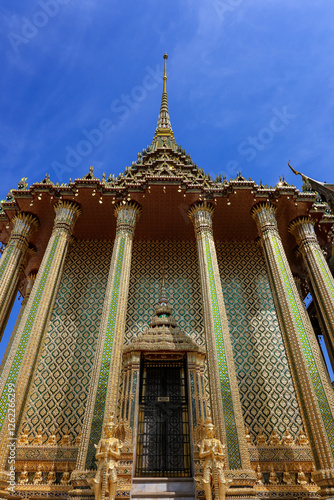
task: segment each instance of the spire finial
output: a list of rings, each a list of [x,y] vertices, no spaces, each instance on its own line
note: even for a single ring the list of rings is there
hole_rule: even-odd
[[[164,59],[164,67],[163,86],[163,90],[160,111],[157,126],[154,137],[162,136],[166,137],[170,137],[174,138],[173,131],[171,125],[169,114],[168,106],[167,87],[167,62],[168,56],[166,52],[163,57]]]
[[[164,59],[164,68],[163,85],[163,93],[166,93],[167,91],[167,62],[168,56],[166,52],[165,53],[163,57]]]

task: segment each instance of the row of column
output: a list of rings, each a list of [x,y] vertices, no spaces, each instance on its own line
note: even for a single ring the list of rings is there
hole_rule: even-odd
[[[30,214],[19,213],[13,220],[13,229],[8,243],[5,248],[2,256],[0,260],[0,339],[1,339],[8,319],[13,301],[16,295],[18,286],[24,272],[25,262],[31,253],[33,253],[33,248],[28,246],[32,235],[39,225],[37,218]]]
[[[317,471],[315,475],[315,480],[322,489],[321,494],[326,498],[334,498],[334,404],[333,391],[323,365],[322,357],[306,310],[301,300],[292,275],[278,230],[275,214],[277,208],[269,203],[262,203],[255,206],[252,212],[259,231],[262,245],[282,333],[296,392],[305,426],[309,437]],[[324,258],[320,259],[321,251],[314,232],[314,224],[310,219],[300,218],[290,224],[289,229],[296,237],[301,252],[305,257],[308,267],[319,282],[317,299],[323,302],[328,314],[334,311],[334,301],[328,301],[330,289],[323,294],[326,280],[330,278],[328,268]]]
[[[137,203],[125,202],[115,208],[116,224],[116,237],[114,243],[104,303],[99,331],[97,348],[95,354],[92,376],[86,409],[86,417],[83,423],[81,444],[78,451],[77,470],[93,469],[95,464],[95,445],[99,442],[104,426],[109,420],[112,413],[116,414],[119,397],[119,384],[122,366],[126,316],[131,263],[133,237],[136,223],[140,215],[141,209]]]
[[[323,253],[318,242],[314,229],[315,221],[311,218],[301,217],[289,224],[289,231],[294,234],[301,254],[306,266],[308,274],[317,303],[320,310],[322,319],[325,325],[332,352],[334,352],[334,281],[333,276],[328,266]]]
[[[253,216],[257,224],[270,278],[285,344],[305,425],[308,431],[318,471],[317,482],[328,489],[334,483],[334,438],[333,397],[322,369],[311,325],[299,297],[277,228],[274,205],[262,203],[254,207]],[[254,484],[254,474],[251,468],[243,421],[232,350],[212,229],[213,207],[203,202],[193,206],[189,213],[194,225],[197,243],[207,348],[212,414],[218,433],[218,437],[226,443],[229,469],[234,470],[236,483],[245,486]],[[134,229],[140,213],[140,207],[135,203],[124,202],[115,208],[117,225],[94,365],[77,464],[78,471],[91,468],[94,460],[94,444],[99,441],[104,424],[117,409],[119,380],[121,368]],[[33,288],[17,327],[10,351],[3,367],[0,388],[0,402],[1,456],[6,457],[4,447],[8,438],[5,425],[10,385],[16,384],[17,401],[16,406],[20,413],[30,377],[38,360],[43,334],[51,313],[75,221],[81,213],[77,204],[70,202],[59,202],[55,208],[56,215],[52,234]],[[288,227],[296,237],[308,268],[313,287],[334,347],[334,282],[316,238],[312,220],[300,217]],[[39,227],[36,218],[27,214],[19,214],[15,220],[12,235],[1,259],[0,274],[0,320],[5,324],[18,281],[31,235]],[[0,465],[4,467],[5,458]]]
[[[16,423],[18,423],[23,409],[26,392],[35,367],[38,362],[39,354],[45,330],[50,317],[57,292],[74,225],[80,213],[79,207],[74,203],[64,201],[55,205],[55,217],[53,229],[39,270],[35,280],[30,280],[34,284],[20,314],[12,335],[10,349],[2,366],[0,385],[0,470],[5,468],[7,457],[7,444],[12,435],[9,430],[7,409],[15,386],[15,411]],[[0,289],[2,289],[2,279],[5,283],[4,288],[8,294],[4,296],[3,310],[5,311],[9,306],[10,295],[12,288],[7,284],[10,278],[14,281],[19,279],[19,270],[14,268],[15,263],[19,267],[24,258],[24,250],[28,245],[28,237],[37,226],[36,219],[29,215],[20,214],[14,222],[14,229],[3,256],[6,260],[2,262],[3,271],[0,283]],[[16,250],[18,241],[20,245],[20,253]],[[9,257],[6,251],[9,250]],[[11,247],[15,247],[14,252]]]

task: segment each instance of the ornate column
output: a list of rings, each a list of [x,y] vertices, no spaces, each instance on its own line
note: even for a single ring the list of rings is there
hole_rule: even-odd
[[[73,228],[80,213],[78,205],[72,202],[60,201],[55,207],[56,213],[53,230],[37,276],[24,311],[1,377],[0,388],[0,428],[1,432],[0,451],[0,470],[5,466],[7,452],[5,451],[8,432],[6,421],[6,416],[9,400],[10,388],[15,387],[15,399],[16,421],[19,420],[30,378],[38,360],[38,353],[52,310],[63,268]]]
[[[119,382],[122,364],[122,352],[124,340],[127,303],[132,252],[132,244],[136,221],[138,220],[141,210],[136,202],[123,203],[115,207],[115,216],[117,217],[116,236],[114,244],[99,333],[98,343],[95,357],[90,390],[86,408],[86,414],[83,426],[81,443],[79,448],[76,469],[80,471],[87,469],[93,469],[95,465],[95,449],[93,445],[99,442],[101,435],[104,421],[108,421],[112,412],[116,414],[119,395]]]
[[[23,299],[19,313],[14,326],[13,330],[0,366],[0,377],[1,377],[3,369],[6,363],[7,357],[12,347],[11,347],[13,343],[19,326],[22,318],[23,313],[35,281],[36,276],[33,272],[26,277],[26,287],[24,299]]]
[[[130,352],[125,352],[123,359],[123,378],[122,393],[120,397],[119,422],[124,430],[124,437],[122,440],[127,448],[132,451],[133,440],[135,419],[137,402],[136,397],[137,386],[139,382],[140,357],[141,353],[138,351],[132,351]]]
[[[12,305],[14,296],[17,289],[22,268],[28,247],[29,241],[33,232],[39,227],[38,219],[33,215],[24,213],[20,213],[13,218],[14,226],[8,243],[0,260],[0,339],[1,339]]]
[[[205,355],[200,352],[189,352],[187,355],[187,359],[190,387],[191,410],[193,429],[193,433],[192,433],[194,448],[197,452],[198,447],[203,436],[203,427],[206,419],[209,413],[208,403],[205,392],[204,369]]]
[[[322,252],[315,233],[314,228],[315,220],[304,217],[300,217],[291,222],[288,228],[291,233],[295,236],[302,256],[306,265],[309,276],[318,306],[321,312],[321,316],[325,324],[332,350],[334,353],[334,281],[333,276],[329,268]]]
[[[204,317],[211,400],[212,417],[217,430],[217,436],[226,446],[229,469],[240,469],[234,472],[234,484],[249,486],[255,483],[255,475],[251,468],[240,401],[239,396],[232,349],[217,260],[216,251],[212,230],[212,216],[214,210],[212,206],[204,202],[192,206],[189,212],[190,217],[194,225],[197,242],[199,261]]]
[[[269,203],[260,203],[253,208],[253,216],[257,224],[273,292],[286,350],[290,365],[295,387],[303,417],[304,423],[308,433],[317,469],[314,478],[322,489],[321,494],[326,498],[334,498],[334,420],[333,416],[334,406],[333,392],[325,373],[321,354],[305,309],[302,304],[290,269],[278,231],[275,215],[276,207]]]

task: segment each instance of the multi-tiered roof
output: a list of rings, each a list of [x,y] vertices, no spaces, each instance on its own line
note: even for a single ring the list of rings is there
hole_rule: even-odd
[[[13,226],[12,221],[17,212],[27,212],[38,216],[40,227],[33,237],[32,243],[37,251],[28,264],[27,273],[38,269],[51,233],[54,219],[54,206],[59,199],[75,201],[81,206],[82,214],[74,228],[74,237],[78,239],[113,239],[115,235],[114,207],[116,203],[126,200],[136,200],[142,207],[142,216],[136,228],[135,237],[139,239],[161,240],[194,240],[193,227],[188,217],[188,209],[194,202],[206,201],[212,204],[215,210],[213,231],[216,240],[239,241],[254,241],[258,235],[255,223],[251,215],[252,206],[259,202],[270,202],[277,206],[277,217],[279,229],[292,269],[299,266],[294,254],[295,242],[293,237],[288,231],[288,224],[298,216],[310,216],[317,221],[316,231],[321,244],[326,244],[334,218],[329,214],[328,205],[318,198],[319,185],[311,184],[302,192],[282,179],[273,187],[244,178],[239,171],[235,178],[228,180],[219,174],[213,179],[191,159],[190,155],[175,140],[168,109],[166,55],[165,53],[162,100],[156,130],[151,144],[139,153],[137,159],[116,178],[112,175],[96,178],[92,166],[86,175],[62,185],[53,183],[49,176],[29,187],[26,177],[20,180],[17,189],[12,190],[0,204],[0,242],[7,244]]]

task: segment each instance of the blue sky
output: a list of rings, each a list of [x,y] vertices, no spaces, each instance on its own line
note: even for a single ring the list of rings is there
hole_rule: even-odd
[[[22,0],[18,2],[3,0],[0,10],[2,40],[1,63],[0,123],[1,199],[24,176],[32,183],[42,179],[47,171],[55,183],[83,176],[93,164],[96,175],[122,172],[152,139],[159,109],[162,86],[163,52],[168,52],[168,91],[171,120],[176,139],[200,166],[213,175],[226,172],[229,179],[240,167],[244,176],[273,185],[283,173],[289,182],[299,182],[287,168],[289,158],[295,167],[320,180],[334,180],[331,171],[334,146],[333,136],[334,42],[334,4],[327,1],[250,0],[158,1],[125,2],[82,0]],[[88,135],[106,117],[111,130],[98,136]],[[88,149],[82,141],[88,138],[94,143]]]
[[[334,80],[334,4],[328,1],[292,0],[171,0],[167,2],[149,0],[116,2],[108,0],[2,0],[0,8],[1,46],[0,115],[0,139],[1,199],[25,176],[30,184],[41,180],[47,172],[55,183],[83,176],[93,164],[95,176],[122,172],[152,140],[160,105],[162,87],[163,53],[168,52],[168,91],[170,116],[176,140],[204,170],[214,176],[220,172],[234,178],[238,169],[246,176],[273,186],[283,174],[290,183],[301,183],[287,167],[288,159],[296,169],[322,181],[334,182],[332,159],[334,155],[333,126]],[[109,131],[90,133],[107,122]]]

